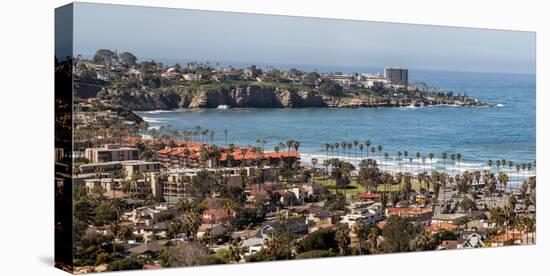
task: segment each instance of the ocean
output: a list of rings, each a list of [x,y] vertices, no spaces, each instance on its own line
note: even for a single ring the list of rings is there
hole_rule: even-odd
[[[228,129],[228,141],[237,145],[256,145],[256,139],[266,139],[265,151],[271,151],[274,145],[291,139],[299,141],[303,162],[307,163],[314,157],[318,158],[320,165],[327,156],[324,143],[335,143],[371,140],[373,146],[383,145],[381,165],[384,170],[393,171],[399,170],[415,172],[434,168],[443,169],[442,152],[447,152],[449,157],[445,162],[446,169],[455,174],[459,171],[488,169],[487,160],[510,160],[514,162],[514,169],[504,169],[511,174],[512,185],[517,186],[524,176],[533,175],[535,170],[516,173],[515,164],[533,162],[536,158],[536,100],[535,75],[414,70],[409,70],[410,83],[424,81],[444,91],[451,90],[457,93],[468,92],[469,96],[494,105],[493,107],[469,107],[447,106],[391,108],[367,108],[347,109],[325,108],[275,109],[184,110],[135,112],[155,127],[166,125],[180,129],[193,129],[197,124],[215,132],[214,143],[225,144],[224,129]],[[353,146],[350,154],[346,152],[345,158],[353,162],[360,159],[360,152],[357,148],[357,159]],[[414,161],[397,160],[397,151],[407,151]],[[453,164],[449,156],[454,153],[463,155],[460,164]],[[426,158],[426,163],[416,159],[416,151]],[[428,157],[429,152],[435,155],[431,163]],[[389,153],[389,159],[384,159],[384,152]],[[380,158],[377,150],[376,159]],[[498,169],[493,164],[493,171]],[[339,156],[343,158],[342,149]]]

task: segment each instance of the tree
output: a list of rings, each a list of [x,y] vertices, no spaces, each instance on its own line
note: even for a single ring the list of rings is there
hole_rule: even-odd
[[[293,257],[292,249],[294,241],[294,235],[288,230],[286,218],[282,215],[279,215],[279,222],[271,236],[265,243],[265,247],[253,256],[249,261],[258,261],[281,260],[287,260]]]
[[[382,184],[381,176],[381,172],[377,166],[376,161],[372,160],[363,160],[360,164],[360,169],[358,175],[358,182],[364,186],[367,191],[372,192],[376,191],[379,184]]]
[[[202,265],[212,263],[206,258],[208,254],[207,249],[203,245],[197,244],[184,243],[179,245],[168,247],[164,249],[159,258],[161,260],[161,264],[166,267],[172,267],[193,266]]]
[[[341,96],[344,88],[334,81],[328,79],[324,79],[320,82],[319,87],[319,91],[325,94],[332,96]]]
[[[337,256],[337,254],[331,251],[327,250],[311,250],[313,251],[308,251],[300,253],[296,255],[296,259],[304,259],[317,258],[332,257]]]
[[[117,214],[116,210],[112,205],[110,202],[101,202],[95,209],[95,215],[94,219],[95,225],[103,225],[110,224],[115,221],[117,220]]]
[[[413,250],[413,243],[416,237],[420,230],[411,222],[409,218],[391,215],[388,219],[382,231],[382,233],[384,240],[382,243],[382,250],[387,253],[402,252],[407,252]]]
[[[464,211],[469,211],[476,210],[477,208],[475,202],[471,199],[467,197],[460,202],[460,205]]]
[[[320,77],[320,75],[316,72],[309,72],[304,76],[304,80],[303,81],[305,85],[311,86],[315,86],[317,83]]]
[[[198,174],[192,179],[190,187],[190,194],[200,200],[201,199],[208,197],[217,192],[221,191],[222,185],[220,182],[220,178],[216,177],[213,173],[206,170],[202,170],[196,173]]]
[[[242,241],[241,241],[239,237],[238,239],[233,239],[228,249],[229,253],[229,257],[228,261],[231,263],[238,263],[241,259],[241,254],[244,254],[245,252]]]
[[[255,65],[251,65],[248,69],[249,69],[250,75],[252,78],[256,78],[260,76],[261,76],[262,72],[262,70]]]
[[[356,222],[353,226],[353,232],[356,236],[358,241],[358,247],[360,256],[361,255],[363,254],[362,250],[364,246],[364,242],[368,239],[369,233],[369,226],[363,221],[361,220]]]
[[[284,194],[283,199],[283,204],[286,206],[292,206],[297,203],[297,198],[295,194],[293,192],[289,191],[288,191]]]
[[[350,243],[350,237],[349,239],[350,230],[347,224],[344,223],[340,223],[336,225],[335,230],[335,239],[338,245],[339,250],[339,254],[342,255],[342,256],[346,254],[348,247]]]
[[[416,238],[414,242],[414,249],[418,251],[434,250],[436,246],[435,240],[433,237],[430,233],[426,231],[422,231]]]
[[[137,256],[133,255],[131,256],[123,259],[115,260],[110,263],[109,262],[108,269],[110,271],[118,271],[129,270],[142,269],[143,267],[143,263]]]
[[[190,209],[185,213],[184,224],[183,228],[187,235],[192,237],[195,242],[196,242],[197,238],[197,233],[202,223],[202,221],[198,213],[195,209]]]
[[[99,49],[95,54],[93,58],[94,63],[98,63],[109,62],[118,59],[118,58],[115,52],[111,50],[107,49]]]
[[[369,225],[368,236],[369,252],[372,254],[377,253],[379,249],[378,246],[378,238],[381,234],[381,230],[375,224],[371,224]]]
[[[338,245],[335,240],[335,233],[334,229],[326,228],[322,228],[308,235],[297,243],[296,249],[299,254],[305,252],[318,250],[329,251],[335,251],[338,249]]]
[[[136,56],[129,52],[124,52],[119,55],[121,62],[129,66],[133,66],[136,64],[137,58]]]

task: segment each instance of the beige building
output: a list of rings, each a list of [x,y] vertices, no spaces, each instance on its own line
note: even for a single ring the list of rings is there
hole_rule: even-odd
[[[127,179],[131,179],[133,177],[134,173],[144,174],[149,173],[159,172],[160,170],[160,163],[158,162],[153,162],[138,160],[134,161],[127,161],[121,162],[122,169],[124,172]]]
[[[121,189],[122,185],[122,179],[102,178],[92,178],[94,179],[90,179],[84,180],[84,183],[87,193],[90,194],[99,189],[102,189],[103,192],[109,192],[114,190],[116,191]]]
[[[85,151],[85,157],[92,163],[98,163],[115,161],[138,160],[139,158],[139,149],[135,148],[122,147],[116,144],[107,144],[100,148],[87,148]]]

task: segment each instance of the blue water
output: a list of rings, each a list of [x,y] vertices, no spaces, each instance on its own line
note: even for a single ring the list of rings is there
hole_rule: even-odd
[[[439,158],[442,152],[462,154],[461,171],[477,169],[486,167],[487,160],[507,159],[517,163],[531,162],[536,159],[535,139],[536,123],[535,114],[536,102],[535,75],[456,72],[410,71],[411,82],[425,81],[443,90],[451,90],[457,93],[467,91],[470,96],[498,106],[492,107],[455,107],[449,106],[413,108],[345,109],[310,108],[300,109],[242,109],[220,110],[181,110],[166,112],[136,112],[154,127],[168,125],[180,129],[192,129],[196,124],[215,132],[214,142],[224,144],[224,128],[229,130],[228,141],[238,145],[254,145],[257,139],[262,138],[267,141],[266,149],[270,150],[278,143],[293,139],[301,142],[300,151],[305,154],[304,159],[314,156],[320,158],[326,157],[325,143],[370,139],[374,145],[383,145],[383,152],[390,153],[390,160],[381,160],[389,171],[398,167],[409,166],[412,171],[422,170],[424,166],[442,168],[442,162]],[[431,163],[417,164],[415,153],[420,152],[424,157],[433,152],[436,158]],[[397,151],[409,151],[409,157],[413,157],[413,164],[394,160]],[[458,163],[450,168],[458,171]],[[353,147],[350,154],[353,160],[354,154]],[[451,161],[447,159],[447,168]]]

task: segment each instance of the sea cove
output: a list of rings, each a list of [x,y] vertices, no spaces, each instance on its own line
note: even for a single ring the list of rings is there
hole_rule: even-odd
[[[182,109],[170,111],[157,111],[135,112],[153,127],[168,126],[178,129],[191,129],[198,125],[215,132],[214,143],[223,144],[225,139],[224,129],[228,129],[228,142],[238,145],[256,145],[256,139],[266,139],[265,149],[272,150],[277,143],[291,139],[299,141],[304,163],[313,157],[322,158],[326,156],[325,143],[370,139],[374,146],[383,145],[383,151],[389,153],[391,160],[380,160],[388,163],[388,169],[397,169],[399,163],[394,160],[398,151],[409,151],[414,160],[412,167],[416,170],[416,159],[413,155],[418,151],[423,155],[435,153],[434,166],[442,167],[442,162],[439,158],[442,152],[459,153],[463,156],[461,171],[485,168],[489,159],[504,159],[516,162],[530,162],[535,159],[535,79],[532,75],[450,72],[416,71],[412,78],[433,83],[439,87],[456,91],[470,91],[470,95],[494,106],[488,107],[435,106],[419,107],[377,108],[282,108],[256,109],[252,108],[223,110],[215,109]],[[351,160],[355,158],[352,148]],[[407,166],[409,162],[405,160],[403,166]]]

